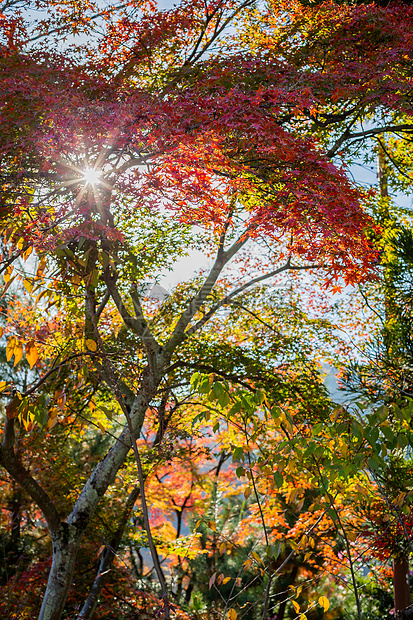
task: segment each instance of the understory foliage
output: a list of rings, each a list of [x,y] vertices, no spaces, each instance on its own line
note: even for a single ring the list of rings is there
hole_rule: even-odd
[[[1,310],[0,583],[1,617],[46,620],[99,618],[208,620],[379,619],[393,610],[391,562],[410,555],[413,474],[411,461],[411,295],[409,275],[412,242],[408,216],[396,225],[390,217],[383,187],[366,189],[352,179],[352,165],[376,159],[378,147],[387,164],[386,178],[397,190],[409,190],[412,100],[413,10],[402,4],[267,2],[190,0],[163,9],[150,0],[115,4],[8,0],[0,5],[0,120],[1,196],[0,213],[2,293]],[[368,395],[350,408],[335,403],[324,385],[322,369],[326,360],[345,370],[343,377],[354,392],[368,376]],[[352,340],[372,334],[376,317],[385,317],[377,332],[387,353],[373,369],[355,350]],[[350,308],[330,299],[343,291],[353,298]]]

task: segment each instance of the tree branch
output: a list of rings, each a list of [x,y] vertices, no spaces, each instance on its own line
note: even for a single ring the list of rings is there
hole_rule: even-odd
[[[327,153],[327,157],[330,158],[334,156],[336,152],[344,142],[351,140],[355,140],[363,138],[377,135],[385,132],[389,132],[404,131],[413,132],[413,124],[403,124],[401,125],[390,125],[379,128],[374,128],[372,129],[354,133],[350,133],[347,129]]]
[[[221,307],[229,303],[232,298],[238,295],[248,288],[259,282],[289,270],[305,270],[325,267],[321,264],[301,266],[295,266],[290,264],[290,258],[285,265],[269,273],[255,278],[228,294],[216,304],[192,327],[185,331],[184,338],[188,337],[200,329],[217,311]]]
[[[124,304],[113,277],[110,274],[109,270],[106,270],[104,275],[106,284],[112,298],[123,320],[124,324],[138,335],[141,339],[151,360],[159,353],[161,347],[152,334],[144,317],[138,294],[136,290],[136,286],[132,289],[131,296],[136,316],[136,319],[130,315]]]
[[[226,222],[224,229],[221,234],[216,259],[214,264],[211,269],[209,274],[198,292],[180,316],[173,332],[167,343],[163,348],[163,358],[162,362],[168,363],[175,348],[187,337],[185,330],[194,316],[202,306],[211,292],[219,277],[224,267],[249,239],[249,234],[254,227],[253,223],[245,231],[233,244],[228,250],[224,250],[224,245],[225,235],[230,222]]]
[[[58,531],[61,520],[57,510],[53,502],[48,494],[30,474],[16,456],[14,449],[15,438],[14,419],[9,419],[6,414],[4,436],[3,441],[0,447],[0,463],[8,472],[15,481],[19,483],[22,487],[41,510],[46,520],[51,533]]]
[[[98,604],[98,599],[104,586],[124,533],[125,528],[130,517],[135,503],[139,495],[139,487],[135,486],[132,490],[126,502],[122,516],[117,528],[110,540],[101,553],[101,558],[97,574],[95,580],[87,598],[78,616],[78,620],[89,620],[93,615]]]

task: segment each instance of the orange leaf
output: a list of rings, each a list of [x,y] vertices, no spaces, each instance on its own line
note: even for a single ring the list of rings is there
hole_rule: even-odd
[[[299,613],[300,609],[300,606],[296,601],[292,600],[292,604],[296,613]]]
[[[33,340],[26,343],[25,347],[26,351],[26,357],[31,369],[32,369],[38,359],[38,353],[37,348]]]
[[[14,366],[16,366],[22,358],[23,356],[23,346],[21,342],[17,341],[14,350],[14,355],[15,357]]]
[[[6,407],[6,413],[8,418],[10,419],[14,418],[17,414],[18,408],[21,401],[17,394],[8,404]]]

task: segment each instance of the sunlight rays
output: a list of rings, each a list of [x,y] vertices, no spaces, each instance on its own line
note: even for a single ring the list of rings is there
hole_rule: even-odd
[[[83,172],[83,180],[87,183],[85,184],[93,186],[97,184],[101,181],[101,171],[95,168],[86,168]]]

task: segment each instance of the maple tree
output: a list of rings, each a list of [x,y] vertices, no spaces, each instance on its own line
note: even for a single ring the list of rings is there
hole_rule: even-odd
[[[145,474],[137,441],[152,405],[158,408],[160,442],[169,417],[160,404],[167,393],[166,407],[173,409],[177,377],[197,369],[227,376],[225,345],[209,352],[206,341],[224,307],[232,315],[255,312],[240,295],[258,284],[282,274],[318,269],[328,287],[375,277],[379,231],[361,205],[371,197],[353,184],[345,169],[372,137],[384,132],[411,133],[411,10],[395,4],[383,9],[374,5],[304,7],[299,3],[270,3],[267,10],[248,2],[185,2],[161,12],[149,1],[99,10],[91,4],[44,3],[49,17],[29,28],[22,15],[3,9],[1,75],[2,232],[6,246],[2,269],[9,292],[21,277],[28,299],[11,307],[4,329],[8,339],[6,354],[18,371],[24,357],[30,367],[23,385],[15,378],[2,384],[7,402],[0,463],[41,509],[53,542],[53,561],[39,619],[61,618],[83,534],[132,447],[136,458],[143,515],[156,572],[161,583],[164,616],[170,615],[170,604],[152,536],[145,499]],[[110,449],[71,498],[57,507],[49,482],[33,475],[16,450],[16,432],[36,433],[46,442],[57,426],[69,424],[88,407],[101,430],[114,436]],[[202,248],[212,264],[196,278],[176,288],[161,304],[148,299],[146,283],[173,265],[178,257],[195,248]],[[97,36],[95,46],[75,46],[71,54],[54,52],[51,36],[61,40],[80,31]],[[229,373],[254,384],[258,362],[239,357]],[[27,261],[23,270],[16,261],[21,257]]]

